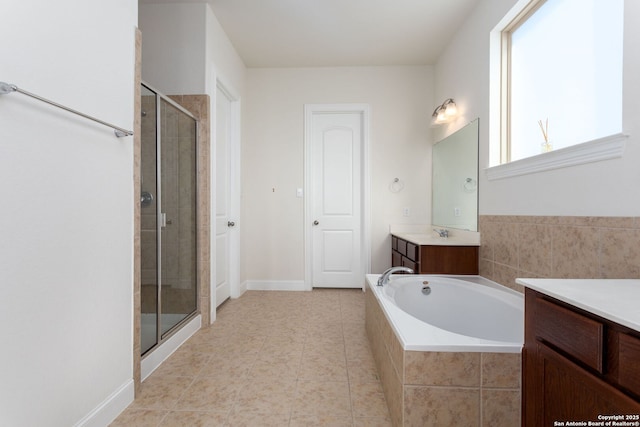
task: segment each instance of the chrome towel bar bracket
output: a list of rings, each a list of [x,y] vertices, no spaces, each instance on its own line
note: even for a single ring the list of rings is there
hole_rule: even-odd
[[[18,92],[25,95],[75,114],[106,126],[112,128],[116,136],[120,138],[122,137],[134,135],[132,131],[124,129],[93,117],[78,111],[62,105],[39,96],[19,88],[16,85],[0,82],[0,95],[5,95],[14,92]]]

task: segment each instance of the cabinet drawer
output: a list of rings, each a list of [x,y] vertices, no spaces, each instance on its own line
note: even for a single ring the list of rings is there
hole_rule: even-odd
[[[397,251],[406,256],[407,254],[407,241],[400,239],[398,239],[397,242]]]
[[[398,238],[394,236],[392,236],[392,250],[397,250],[398,246]]]
[[[405,257],[402,257],[402,266],[410,268],[416,273],[419,273],[419,264]]]
[[[603,324],[580,314],[543,299],[537,299],[536,308],[536,322],[535,333],[537,338],[545,341],[601,373],[603,372]]]
[[[409,242],[407,242],[407,250],[406,257],[410,259],[417,262],[419,259],[419,246]]]
[[[618,349],[619,358],[618,363],[619,373],[618,378],[618,382],[621,386],[640,396],[640,369],[637,367],[640,362],[640,339],[620,332],[619,336]]]

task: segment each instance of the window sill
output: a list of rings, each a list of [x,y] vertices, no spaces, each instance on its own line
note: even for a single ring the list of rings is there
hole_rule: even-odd
[[[488,180],[494,180],[546,171],[622,157],[628,135],[621,133],[613,135],[534,156],[495,166],[485,169]]]

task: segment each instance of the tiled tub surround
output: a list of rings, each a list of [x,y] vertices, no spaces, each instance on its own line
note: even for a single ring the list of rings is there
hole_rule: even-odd
[[[404,350],[374,292],[368,289],[366,293],[366,310],[365,317],[366,329],[389,409],[393,426],[457,425],[474,426],[501,426],[510,427],[520,424],[520,408],[521,390],[520,375],[521,353],[467,352],[421,351]]]
[[[479,263],[480,275],[522,292],[522,287],[514,282],[517,277],[543,278],[570,278],[593,279],[602,278],[615,279],[640,277],[640,217],[586,217],[564,216],[504,216],[482,215],[479,221],[482,243]]]

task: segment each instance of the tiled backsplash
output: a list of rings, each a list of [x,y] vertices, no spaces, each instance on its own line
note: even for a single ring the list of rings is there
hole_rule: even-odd
[[[564,216],[501,216],[483,215],[478,219],[482,242],[480,249],[480,275],[506,286],[522,291],[522,286],[515,284],[516,277],[559,278],[640,278],[640,217],[586,217]]]

